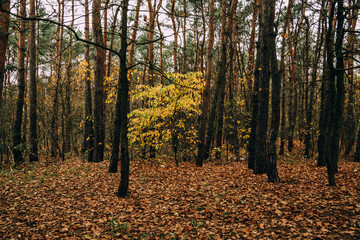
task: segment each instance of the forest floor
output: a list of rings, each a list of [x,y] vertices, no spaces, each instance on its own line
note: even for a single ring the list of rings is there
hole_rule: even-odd
[[[182,162],[178,168],[171,162],[151,163],[131,162],[130,191],[128,198],[120,199],[115,196],[121,173],[107,174],[108,162],[96,163],[88,163],[80,159],[73,159],[51,163],[44,161],[29,165],[20,170],[1,170],[0,175],[0,239],[109,239],[113,238],[128,239],[360,239],[360,164],[342,160],[339,164],[339,171],[336,177],[337,187],[328,187],[326,169],[316,167],[315,160],[305,160],[300,157],[284,156],[279,161],[278,167],[281,182],[277,184],[268,183],[266,175],[254,175],[245,162],[206,163],[203,168],[198,168],[192,163]]]

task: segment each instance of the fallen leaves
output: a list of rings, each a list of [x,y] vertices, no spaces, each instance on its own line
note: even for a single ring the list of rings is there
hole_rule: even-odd
[[[0,236],[4,238],[61,239],[65,238],[80,239],[109,239],[113,238],[132,239],[267,239],[283,239],[287,238],[300,239],[308,238],[329,239],[353,239],[360,236],[360,224],[359,171],[353,171],[360,168],[359,163],[342,162],[337,176],[338,182],[337,187],[326,187],[326,173],[324,168],[317,168],[311,163],[301,162],[290,165],[283,161],[279,163],[280,184],[267,183],[265,175],[253,175],[244,162],[227,163],[222,165],[210,163],[199,169],[190,163],[183,163],[178,167],[171,163],[163,163],[164,168],[155,164],[131,163],[130,195],[125,199],[119,199],[114,195],[119,181],[119,174],[107,174],[107,163],[91,164],[78,159],[73,159],[47,166],[43,162],[30,165],[28,169],[9,172],[5,171],[0,172]]]

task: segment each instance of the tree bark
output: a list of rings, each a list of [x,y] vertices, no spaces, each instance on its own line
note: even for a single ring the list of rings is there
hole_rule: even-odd
[[[271,87],[272,91],[272,100],[271,98],[272,109],[271,124],[269,136],[269,143],[267,143],[268,150],[267,151],[267,171],[268,181],[274,183],[280,182],[279,181],[277,166],[277,145],[276,145],[280,122],[280,103],[281,83],[281,79],[277,61],[276,46],[276,34],[273,29],[275,14],[275,0],[271,0],[268,6],[269,8],[269,16],[267,16],[267,20],[269,23],[268,28],[269,33],[270,31],[269,46],[271,73],[272,83]]]
[[[148,83],[152,88],[155,84],[154,67],[154,43],[153,43],[155,24],[155,16],[156,0],[155,1],[153,7],[151,0],[148,0],[149,15],[148,32],[148,42],[149,40],[148,49],[148,59],[149,63],[148,78]],[[154,159],[156,155],[156,148],[150,139],[149,143],[150,151],[149,149],[150,155],[148,156],[152,159]]]
[[[336,31],[335,52],[336,62],[335,69],[331,68],[329,69],[334,71],[336,78],[336,92],[334,108],[332,110],[334,127],[333,128],[331,144],[331,160],[334,164],[334,171],[337,172],[338,170],[338,161],[340,153],[340,133],[342,132],[343,124],[344,101],[345,99],[345,87],[344,64],[343,50],[344,32],[344,21],[345,17],[344,12],[343,0],[337,0],[337,27]],[[331,183],[328,184],[332,185]]]
[[[269,96],[270,68],[269,70],[270,62],[270,57],[271,57],[269,52],[270,48],[268,40],[272,38],[270,30],[273,26],[269,21],[269,15],[271,15],[270,9],[268,8],[271,0],[265,0],[260,7],[259,28],[259,45],[257,57],[256,62],[255,72],[257,73],[254,78],[258,78],[259,85],[258,98],[258,105],[256,121],[256,131],[255,136],[256,142],[255,147],[255,151],[254,174],[261,174],[267,172],[266,159],[267,158],[265,149],[267,149],[267,134],[268,118]]]
[[[30,67],[29,65],[30,70],[29,74],[30,78],[30,147],[31,145],[30,154],[30,162],[38,161],[38,145],[37,122],[37,64],[37,57],[36,50],[37,52],[36,41],[36,21],[31,19],[30,24],[30,45],[29,49],[30,49],[29,55]],[[35,18],[35,0],[30,0],[30,18]]]
[[[87,153],[87,158],[89,162],[93,160],[94,137],[93,123],[92,106],[91,86],[90,71],[90,57],[89,44],[85,42],[85,59],[87,66],[84,79],[85,83],[85,115],[84,134],[83,153]],[[85,40],[90,42],[89,25],[89,7],[88,0],[85,0]]]
[[[59,91],[60,83],[62,76],[61,70],[62,58],[62,53],[63,31],[63,26],[58,25],[57,29],[56,46],[55,70],[54,73],[56,79],[55,81],[55,85],[53,102],[52,111],[51,128],[50,132],[51,136],[51,156],[56,157],[58,153],[59,147],[59,143],[58,128],[57,123],[58,117]],[[63,24],[64,18],[64,2],[60,2],[60,0],[58,0],[58,22]]]
[[[344,137],[345,151],[345,155],[349,155],[353,148],[355,142],[355,138],[354,129],[356,129],[354,109],[355,100],[354,73],[354,62],[353,58],[356,50],[355,31],[359,12],[359,8],[354,9],[350,10],[349,29],[349,33],[347,41],[346,67],[348,69],[348,74],[347,74],[349,85],[348,97],[346,109],[346,118],[344,124]],[[349,0],[350,4],[355,4],[350,1]],[[354,5],[350,5],[349,7],[355,6]],[[358,4],[360,4],[358,0]]]
[[[176,73],[178,72],[177,59],[177,50],[178,38],[178,34],[176,25],[175,16],[175,0],[172,0],[171,8],[171,12],[170,14],[172,22],[173,29],[174,35],[174,47],[173,51],[174,65],[174,73]]]
[[[221,61],[219,65],[220,67],[219,73],[216,86],[220,88],[219,93],[219,97],[216,110],[217,112],[217,120],[216,147],[217,149],[215,158],[220,160],[222,151],[221,152],[222,144],[223,130],[224,110],[225,90],[226,82],[226,78],[227,66],[226,68],[227,60],[227,52],[230,38],[232,35],[232,27],[233,19],[236,18],[236,12],[238,0],[232,0],[231,3],[230,10],[228,15],[228,19],[226,19],[227,15],[226,10],[226,3],[224,0],[223,3],[222,12],[223,16],[222,25],[223,23],[222,35],[221,42],[222,40],[221,49]],[[232,59],[229,60],[232,61]]]
[[[92,6],[93,13],[92,14],[92,25],[94,38],[94,42],[98,45],[95,48],[95,56],[94,77],[95,81],[94,96],[94,150],[92,162],[102,162],[104,155],[105,128],[104,110],[105,106],[104,93],[104,61],[105,51],[102,47],[104,46],[103,36],[101,26],[101,16],[100,12],[101,8],[101,0],[94,0]]]
[[[181,73],[184,74],[185,74],[186,70],[186,63],[187,59],[186,54],[186,21],[187,17],[186,4],[186,0],[183,0],[183,53],[182,60]]]
[[[311,158],[310,157],[312,156],[311,151],[313,148],[311,138],[312,140],[313,118],[313,105],[315,100],[314,97],[316,82],[317,78],[318,66],[321,55],[321,50],[323,43],[323,33],[324,35],[323,28],[324,18],[320,17],[318,25],[318,32],[316,41],[315,46],[315,54],[312,66],[313,71],[312,73],[310,85],[310,94],[308,100],[308,106],[306,110],[306,124],[305,147],[305,157]],[[321,11],[323,11],[325,6],[325,1],[323,0],[322,2]]]
[[[285,90],[286,82],[285,75],[286,77],[285,58],[285,52],[287,33],[288,26],[290,25],[290,20],[292,12],[293,6],[293,0],[292,0],[288,2],[286,17],[286,18],[282,35],[281,53],[280,70],[280,74],[282,85],[283,83],[282,91],[281,106],[282,104],[281,113],[281,128],[280,145],[280,149],[279,153],[280,155],[284,154],[285,145],[286,127],[286,104],[285,102],[286,98],[286,94]]]
[[[68,62],[66,70],[65,96],[64,110],[65,116],[65,127],[63,131],[64,131],[63,148],[63,153],[67,153],[70,152],[71,145],[72,127],[72,118],[71,113],[72,115],[71,102],[71,86],[72,78],[71,73],[72,69],[73,47],[72,48],[73,42],[73,34],[70,30],[69,37],[69,43],[68,58]],[[72,0],[72,6],[71,10],[72,14],[72,18],[70,26],[72,29],[74,25],[74,0]]]
[[[141,0],[137,0],[137,3],[135,12],[135,16],[133,29],[131,39],[131,41],[129,53],[129,66],[130,68],[133,64],[133,60],[135,49],[135,43],[137,34],[139,19],[140,8]]]
[[[212,58],[213,60],[212,51],[214,43],[214,0],[210,0],[209,7],[209,31],[208,36],[209,40],[208,41],[206,57],[207,57],[206,62],[205,86],[202,96],[202,103],[200,119],[199,136],[198,152],[196,161],[196,165],[200,167],[203,165],[203,161],[207,159],[205,152],[205,147],[207,123],[209,109],[210,101],[210,85],[212,73]]]
[[[1,8],[5,11],[0,11],[0,108],[1,110],[2,102],[2,96],[5,77],[5,71],[6,53],[8,42],[9,28],[9,24],[10,16],[8,12],[10,11],[10,0],[2,0]]]
[[[26,45],[25,47],[26,35],[26,20],[20,18],[20,28],[17,34],[18,42],[17,56],[18,80],[18,94],[16,108],[16,115],[13,127],[13,153],[15,165],[19,165],[23,162],[23,158],[22,154],[23,152],[21,142],[21,130],[23,111],[25,92],[25,53]],[[20,3],[20,16],[26,17],[26,0],[22,0]]]
[[[129,110],[129,86],[127,76],[126,56],[127,46],[127,22],[128,0],[124,0],[122,3],[122,7],[121,28],[122,29],[121,36],[120,62],[119,79],[118,92],[116,106],[116,110],[115,131],[120,132],[121,152],[121,179],[117,194],[116,196],[124,198],[127,194],[129,185],[129,160],[128,137],[128,129],[127,125],[128,123],[128,119],[127,114]],[[116,140],[119,141],[115,137],[115,132],[114,134],[114,145]],[[119,143],[116,144],[119,146]]]
[[[246,71],[246,88],[248,93],[246,95],[246,105],[248,110],[251,111],[252,107],[251,108],[251,104],[253,97],[253,76],[255,64],[254,60],[255,58],[255,42],[256,28],[258,13],[258,0],[254,0],[253,3],[253,12],[251,30],[249,48],[249,54],[248,52],[249,58]]]

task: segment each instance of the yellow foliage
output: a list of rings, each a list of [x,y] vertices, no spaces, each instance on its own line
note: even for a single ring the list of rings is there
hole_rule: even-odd
[[[203,88],[203,79],[201,73],[191,73],[185,74],[171,73],[166,75],[169,84],[165,85],[160,84],[153,87],[146,85],[137,85],[131,93],[132,101],[136,103],[145,103],[144,108],[139,108],[132,111],[129,115],[129,138],[130,144],[142,147],[151,142],[156,149],[160,149],[164,143],[169,143],[175,131],[180,142],[181,141],[193,144],[197,142],[197,133],[194,126],[200,113],[201,92]]]

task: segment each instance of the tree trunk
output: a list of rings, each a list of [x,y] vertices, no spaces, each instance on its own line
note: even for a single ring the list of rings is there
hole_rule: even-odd
[[[351,10],[349,27],[349,33],[347,41],[347,50],[346,61],[347,69],[349,69],[347,74],[348,78],[349,85],[348,98],[346,109],[346,119],[344,123],[344,135],[345,151],[345,155],[349,154],[353,148],[355,140],[354,128],[355,130],[356,128],[354,112],[355,97],[354,76],[354,69],[353,71],[354,64],[354,59],[353,61],[355,51],[356,51],[355,31],[358,17],[359,10],[360,9],[356,8]],[[359,0],[358,3],[359,5]]]
[[[140,8],[141,0],[137,0],[137,3],[135,12],[135,16],[133,29],[131,39],[131,41],[129,53],[129,66],[130,68],[133,64],[133,60],[135,49],[135,43],[137,34],[139,19]]]
[[[186,20],[187,18],[186,13],[187,15],[186,6],[186,0],[183,0],[183,53],[182,60],[181,73],[184,74],[185,74],[186,70],[186,59],[187,61],[186,52]]]
[[[271,98],[272,109],[271,124],[269,136],[269,140],[267,152],[267,171],[268,181],[274,183],[280,182],[279,181],[277,166],[277,145],[276,145],[280,122],[280,102],[281,84],[281,80],[280,73],[278,67],[276,49],[276,34],[273,30],[275,10],[275,0],[270,0],[269,6],[269,16],[266,17],[268,24],[270,35],[269,42],[269,50],[271,71],[272,85],[271,87],[272,91],[272,100]]]
[[[60,82],[62,77],[61,69],[62,59],[62,53],[63,31],[63,26],[58,25],[57,29],[56,46],[55,72],[54,72],[56,80],[55,85],[53,103],[52,111],[51,128],[50,132],[51,136],[51,156],[56,157],[58,153],[59,148],[58,137],[59,139],[58,132],[58,128],[57,123],[58,117],[59,91]],[[61,25],[64,20],[64,2],[61,2],[58,0],[58,21]]]
[[[246,73],[246,81],[247,86],[246,87],[247,91],[246,98],[246,105],[248,110],[251,111],[251,103],[253,99],[252,93],[253,89],[253,76],[255,64],[254,60],[255,58],[255,42],[256,28],[258,13],[258,0],[254,0],[253,3],[253,11],[252,22],[250,39],[249,48],[249,58]]]
[[[222,17],[221,26],[222,24],[220,39],[221,37],[221,52],[219,64],[220,64],[213,98],[211,102],[210,115],[209,115],[207,132],[206,139],[204,159],[208,159],[210,157],[211,147],[212,142],[214,137],[216,116],[218,114],[223,110],[218,111],[219,103],[221,106],[221,99],[224,94],[222,92],[225,85],[226,63],[226,45],[225,41],[226,21],[226,5],[224,0],[222,0]],[[217,147],[216,158],[218,159],[220,155],[219,151],[221,147],[221,140],[217,140],[217,144],[220,144],[220,148]],[[222,133],[222,129],[218,132],[221,134],[218,138],[222,138]],[[221,118],[220,123],[222,126],[222,120]],[[218,125],[218,128],[222,128],[223,127]]]
[[[30,147],[31,145],[30,154],[30,162],[38,161],[38,147],[37,124],[37,67],[36,65],[37,61],[36,48],[37,50],[36,43],[36,21],[31,19],[30,24],[30,53],[29,51],[30,71],[29,73],[30,77]],[[30,0],[30,18],[35,18],[35,0]]]
[[[160,38],[159,47],[160,57],[159,55],[160,61],[160,72],[163,72],[163,34],[161,28],[160,22],[159,20],[159,16],[158,11],[159,13],[160,8],[162,5],[162,0],[160,0],[156,11],[156,19],[157,25],[159,32]],[[164,82],[164,78],[162,74],[161,73],[160,80],[161,84],[165,83]]]
[[[265,0],[260,7],[259,28],[259,45],[257,57],[256,62],[255,72],[259,72],[255,76],[255,78],[259,78],[258,83],[259,81],[258,101],[258,105],[256,121],[256,130],[255,137],[256,141],[255,150],[254,174],[261,174],[267,172],[266,159],[266,151],[263,150],[267,148],[267,134],[268,118],[269,96],[270,68],[269,70],[270,62],[270,57],[271,57],[269,52],[270,48],[268,40],[272,38],[270,30],[273,26],[269,22],[269,15],[271,15],[270,9],[268,7],[271,0]]]
[[[174,65],[174,73],[176,73],[178,72],[177,59],[177,48],[178,36],[176,24],[175,17],[175,0],[172,0],[171,9],[171,14],[170,12],[172,23],[174,35],[174,47],[173,51]]]
[[[1,110],[2,102],[2,96],[4,83],[5,75],[5,70],[6,52],[8,43],[9,27],[9,23],[10,15],[6,12],[10,11],[10,0],[2,0],[2,4],[1,7],[4,11],[5,12],[0,11],[0,108]]]
[[[238,0],[232,0],[228,17],[226,20],[227,15],[226,12],[226,3],[224,0],[223,3],[222,12],[223,18],[222,22],[223,26],[221,40],[222,41],[221,48],[221,61],[219,65],[220,67],[219,73],[216,86],[220,88],[219,93],[219,97],[216,110],[217,112],[217,120],[216,147],[217,148],[216,155],[216,159],[220,159],[222,151],[221,150],[222,146],[223,128],[224,106],[225,92],[226,78],[227,66],[226,68],[227,60],[227,50],[229,41],[232,34],[232,26],[233,20],[236,16],[236,12]],[[229,60],[232,61],[232,59]]]
[[[297,110],[297,95],[296,72],[296,65],[295,61],[297,53],[297,40],[298,36],[292,36],[291,34],[290,25],[289,23],[287,27],[288,33],[288,35],[289,53],[291,61],[290,64],[290,83],[289,87],[290,87],[289,97],[288,120],[289,124],[288,137],[288,152],[292,152],[293,145],[293,141],[295,129]],[[291,9],[293,5],[293,0],[289,1],[289,8],[291,3]],[[301,23],[297,26],[300,27]]]
[[[155,14],[154,10],[156,7],[156,0],[155,1],[153,7],[151,0],[148,0],[149,15],[148,34],[148,42],[149,40],[148,49],[148,59],[149,63],[148,78],[148,83],[152,88],[155,84],[154,69],[154,45],[153,41],[155,25]],[[150,154],[149,159],[154,159],[156,155],[156,149],[153,143],[152,138],[149,142],[150,151],[149,149]]]
[[[281,128],[280,145],[280,149],[279,153],[280,155],[284,154],[285,145],[286,127],[286,102],[285,104],[286,97],[286,93],[285,89],[286,81],[285,76],[286,78],[285,57],[285,49],[287,34],[287,30],[289,25],[293,7],[293,0],[290,0],[288,4],[285,23],[284,28],[282,35],[281,53],[280,70],[280,74],[282,85],[283,83],[282,91],[281,106],[282,104],[281,113]]]
[[[336,78],[336,94],[335,98],[334,107],[332,110],[334,127],[333,128],[331,143],[331,160],[334,164],[334,169],[336,173],[338,170],[338,161],[340,153],[340,133],[342,132],[343,122],[344,103],[345,97],[345,89],[344,62],[343,51],[344,29],[344,21],[345,17],[344,12],[343,0],[337,0],[337,23],[336,36],[335,49],[336,65],[336,69],[329,68],[334,71]]]
[[[206,129],[210,102],[210,85],[212,73],[212,58],[213,60],[212,51],[214,43],[214,0],[210,0],[209,7],[209,28],[208,39],[209,37],[207,48],[206,70],[205,79],[205,86],[204,90],[202,94],[202,102],[200,119],[199,136],[198,152],[197,156],[196,165],[200,167],[203,165],[203,161],[207,159],[205,152]]]
[[[93,160],[94,137],[93,123],[92,106],[91,86],[90,71],[90,57],[89,44],[85,42],[85,60],[87,64],[85,75],[85,113],[84,136],[83,153],[87,153],[87,158],[89,162]],[[88,0],[85,0],[85,40],[90,42],[89,25],[89,11]]]
[[[64,132],[65,137],[63,140],[63,153],[67,153],[70,152],[71,144],[72,126],[71,105],[71,84],[72,78],[71,74],[72,68],[72,57],[73,51],[72,47],[73,43],[73,34],[70,30],[69,37],[69,43],[68,58],[68,62],[66,70],[65,96],[65,101],[64,105],[65,107],[64,111],[65,115],[65,127]],[[72,0],[72,18],[70,27],[73,28],[74,24],[74,0]]]
[[[316,43],[315,48],[315,54],[312,66],[313,71],[312,74],[310,86],[310,93],[308,101],[308,106],[306,110],[306,124],[305,147],[305,157],[311,158],[310,157],[312,156],[311,151],[312,149],[313,151],[312,140],[311,142],[313,131],[312,132],[313,126],[313,113],[314,95],[317,77],[318,67],[319,62],[321,55],[321,50],[323,42],[323,32],[322,27],[324,22],[324,18],[322,16],[319,20],[318,27],[318,31]],[[325,5],[325,1],[323,0],[322,3],[321,9],[324,10]]]
[[[359,129],[358,133],[356,145],[356,148],[354,156],[354,161],[356,162],[360,162],[360,131]]]
[[[101,8],[101,0],[94,0],[92,6],[93,13],[92,14],[92,25],[93,29],[94,41],[97,45],[95,48],[95,55],[94,78],[95,82],[94,95],[94,150],[92,162],[103,162],[104,150],[105,132],[104,125],[105,127],[104,120],[105,122],[104,115],[105,102],[104,99],[104,62],[105,50],[102,48],[104,44],[101,26],[101,16],[100,12]]]
[[[119,79],[118,92],[116,106],[116,115],[115,126],[114,131],[120,132],[121,152],[121,179],[117,194],[117,196],[123,198],[127,195],[129,184],[129,159],[128,138],[127,133],[128,135],[128,120],[127,116],[129,109],[129,88],[127,76],[126,56],[127,44],[127,22],[128,0],[124,0],[122,3],[122,7],[121,28],[122,29],[121,36],[120,62]],[[115,137],[115,132],[113,145],[115,145],[115,141],[120,142]],[[119,143],[116,144],[119,146]]]
[[[22,122],[23,110],[25,91],[25,52],[26,47],[25,44],[26,38],[25,34],[26,28],[26,22],[24,19],[20,19],[20,28],[17,35],[18,41],[17,57],[18,79],[18,95],[16,107],[16,115],[13,128],[13,153],[15,165],[20,165],[23,161],[21,141],[21,128]],[[26,17],[26,0],[22,0],[20,4],[20,16]]]
[[[240,148],[238,134],[237,113],[238,113],[235,96],[234,97],[235,87],[235,80],[237,76],[237,71],[235,67],[236,65],[236,56],[237,52],[236,47],[237,38],[236,40],[237,33],[236,28],[237,24],[237,20],[234,16],[231,20],[232,21],[232,25],[231,40],[229,46],[229,52],[230,50],[229,57],[230,60],[229,65],[229,84],[228,88],[229,90],[229,113],[227,127],[228,125],[228,135],[227,139],[231,145],[231,150],[234,155],[238,158]]]

